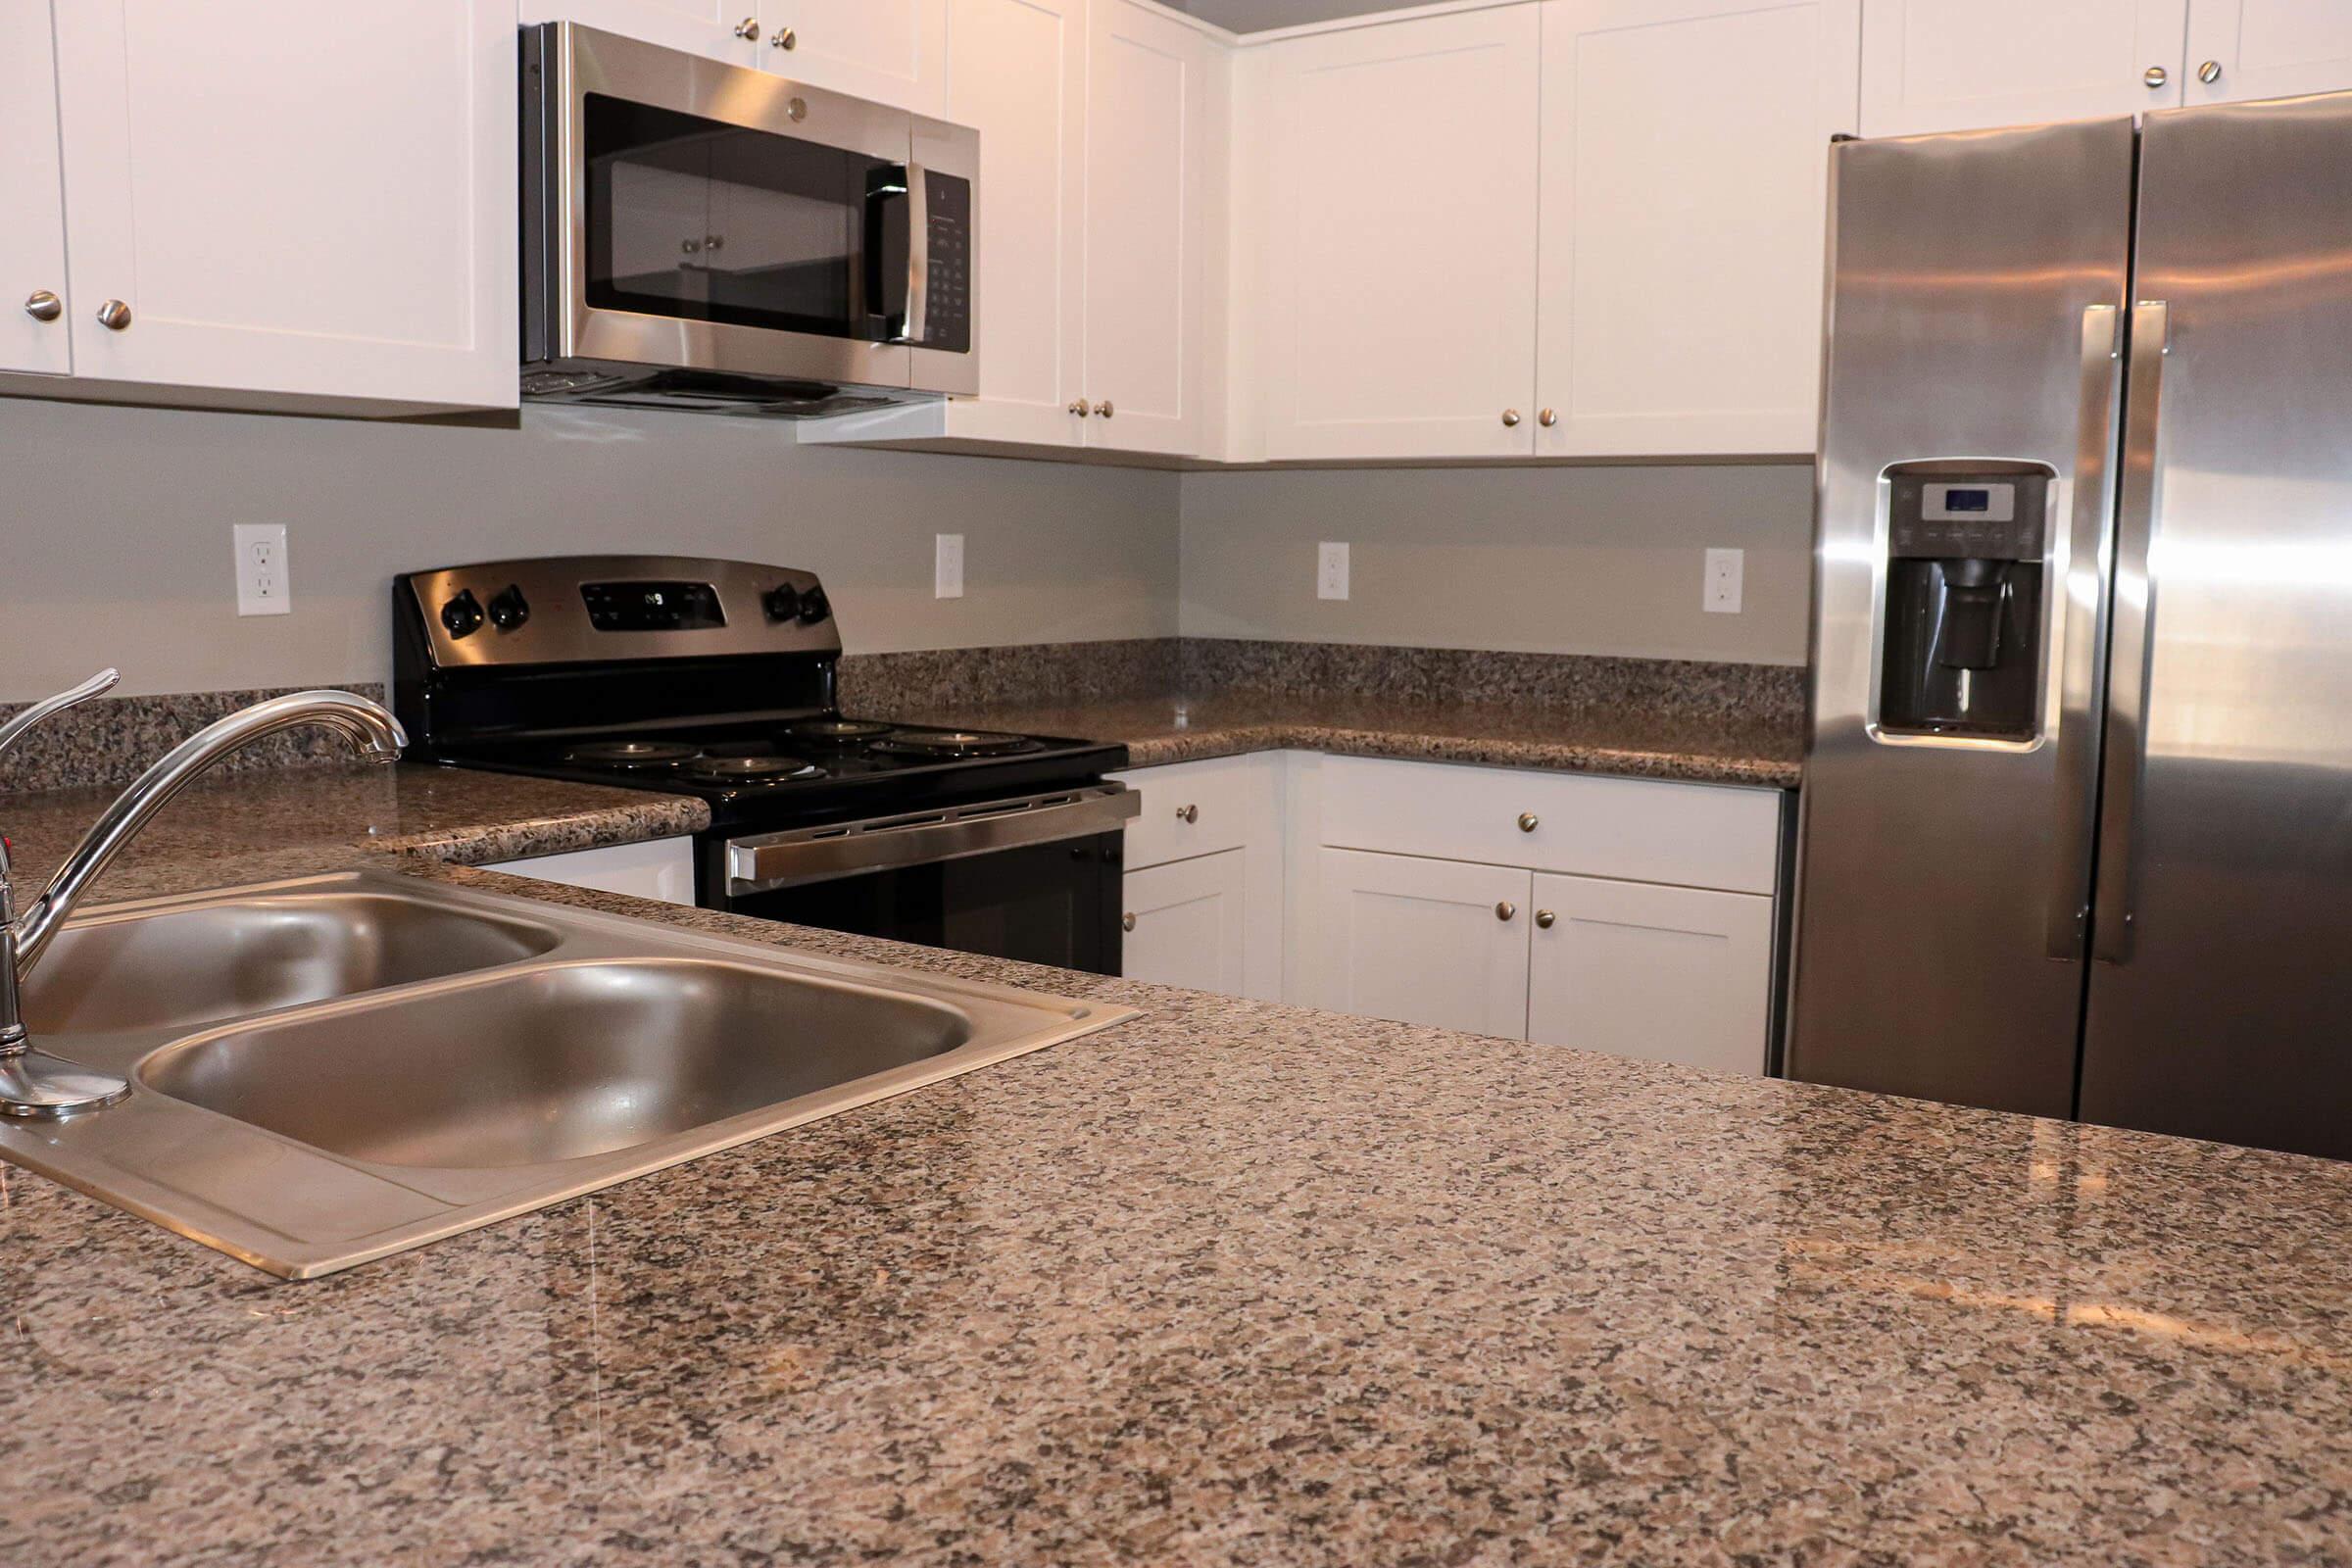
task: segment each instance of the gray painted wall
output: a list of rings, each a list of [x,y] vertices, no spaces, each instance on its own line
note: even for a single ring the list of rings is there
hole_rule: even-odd
[[[1188,473],[1182,479],[1182,629],[1185,635],[1351,642],[1803,664],[1808,650],[1812,468],[1789,466],[1293,470]],[[1701,611],[1703,551],[1712,545],[1745,550],[1743,612],[1734,615]],[[1317,543],[1350,543],[1351,598],[1320,601],[1314,592]]]
[[[812,568],[826,579],[852,652],[1173,635],[1177,610],[1178,476],[1164,472],[796,445],[789,430],[745,419],[618,411],[527,411],[515,424],[406,424],[0,399],[0,701],[28,700],[113,662],[122,669],[124,694],[385,679],[389,672],[387,584],[395,571],[510,556],[621,549],[731,556]],[[231,522],[285,522],[295,612],[279,618],[235,615]],[[967,595],[958,601],[932,598],[933,534],[966,535]]]

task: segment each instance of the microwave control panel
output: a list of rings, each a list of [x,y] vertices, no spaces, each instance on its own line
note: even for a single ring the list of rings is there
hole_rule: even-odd
[[[966,178],[926,171],[928,265],[923,348],[961,353],[971,350],[970,254],[972,243],[972,187]]]

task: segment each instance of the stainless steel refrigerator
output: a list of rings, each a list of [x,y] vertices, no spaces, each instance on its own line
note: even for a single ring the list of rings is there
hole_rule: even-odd
[[[1793,1078],[2352,1158],[2352,93],[2002,130],[1836,145],[1824,420],[1819,471],[1811,741],[1805,775],[1787,1063]]]

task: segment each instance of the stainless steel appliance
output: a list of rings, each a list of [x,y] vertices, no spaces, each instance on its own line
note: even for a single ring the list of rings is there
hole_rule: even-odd
[[[978,147],[976,131],[564,22],[522,30],[523,164],[523,393],[526,398],[798,416],[977,392],[973,251]]]
[[[2352,94],[2103,121],[1837,145],[1818,545],[1812,733],[1804,795],[1788,1069],[1801,1079],[2352,1157],[2352,966],[2344,958],[2352,891]]]
[[[697,902],[708,907],[1109,974],[1119,973],[1123,829],[1139,808],[1133,792],[1102,777],[1127,761],[1123,745],[908,726],[842,714],[835,703],[840,643],[827,594],[813,573],[743,563],[668,557],[602,556],[486,563],[409,574],[394,580],[395,710],[409,732],[412,759],[696,795],[709,803],[713,822],[697,840]]]

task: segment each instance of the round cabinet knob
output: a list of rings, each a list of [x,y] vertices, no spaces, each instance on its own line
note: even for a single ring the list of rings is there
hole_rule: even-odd
[[[102,325],[111,330],[120,331],[125,329],[132,321],[132,311],[126,303],[119,299],[108,299],[96,311],[96,318]]]
[[[1121,923],[1123,931],[1131,933],[1136,929],[1137,917],[1134,912],[1127,912],[1122,915]]]
[[[462,589],[440,607],[439,618],[452,638],[461,640],[470,635],[482,625],[485,617],[480,604],[470,589]]]
[[[1538,420],[1540,425],[1545,428],[1550,428],[1556,425],[1558,418],[1555,409],[1546,408],[1539,412]]]
[[[1530,812],[1522,812],[1517,819],[1517,827],[1524,833],[1533,833],[1540,826],[1540,819],[1536,813]]]
[[[775,32],[771,37],[771,46],[780,50],[791,51],[797,47],[797,33],[793,28],[786,26]]]
[[[734,29],[735,36],[749,42],[756,42],[760,36],[761,28],[756,18],[746,18],[737,24]]]
[[[1199,818],[1199,809],[1197,805],[1187,805],[1176,809],[1176,815],[1178,819],[1188,824],[1197,823]]]
[[[512,631],[527,621],[530,612],[528,604],[518,585],[510,584],[489,601],[487,612],[490,620],[500,631]]]
[[[1096,413],[1106,419],[1112,417],[1114,412],[1112,403],[1106,398],[1097,406]]]
[[[2200,65],[2196,73],[2198,80],[2202,83],[2210,85],[2218,81],[2223,74],[2223,67],[2218,60],[2207,60]]]
[[[1505,409],[1501,415],[1501,422],[1506,427],[1516,427],[1521,421],[1521,414],[1515,409]]]
[[[2169,80],[2169,74],[2163,66],[2152,66],[2143,73],[2143,81],[2150,90],[2162,88]]]
[[[1087,400],[1082,398],[1071,403],[1068,407],[1068,412],[1073,415],[1082,417],[1089,416],[1093,411],[1093,405]]]
[[[1508,922],[1514,918],[1516,913],[1516,907],[1514,904],[1506,901],[1497,903],[1494,906],[1494,912],[1498,921]]]
[[[54,291],[42,289],[33,292],[27,296],[24,304],[24,313],[37,321],[56,321],[64,313],[63,299]]]
[[[1554,911],[1547,909],[1539,909],[1535,914],[1534,918],[1537,925],[1543,929],[1549,929],[1553,927],[1556,921],[1556,915]]]

